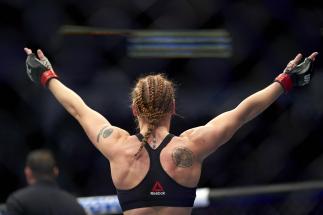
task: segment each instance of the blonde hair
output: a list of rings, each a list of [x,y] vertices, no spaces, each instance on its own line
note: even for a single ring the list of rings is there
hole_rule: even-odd
[[[149,136],[151,135],[158,126],[160,122],[165,116],[173,111],[173,109],[175,98],[175,93],[174,84],[169,80],[168,80],[164,74],[158,74],[154,75],[150,75],[140,78],[133,89],[131,94],[133,107],[134,107],[137,113],[138,117],[142,118],[148,122],[148,129],[145,134],[140,147],[134,156],[138,156],[144,146],[148,141]]]

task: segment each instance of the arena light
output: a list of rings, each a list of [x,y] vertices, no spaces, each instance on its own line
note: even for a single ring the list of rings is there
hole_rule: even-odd
[[[132,57],[158,57],[175,58],[198,57],[230,57],[232,52],[231,39],[228,32],[224,30],[207,30],[185,31],[136,31],[128,40],[128,54]]]
[[[121,29],[113,29],[99,28],[80,26],[72,26],[68,25],[63,27],[58,31],[62,35],[74,35],[109,36],[115,35],[124,36],[127,38],[127,42],[128,56],[136,58],[196,58],[207,57],[211,58],[215,57],[220,58],[227,58],[232,56],[232,41],[229,32],[223,29],[193,30],[143,30]]]

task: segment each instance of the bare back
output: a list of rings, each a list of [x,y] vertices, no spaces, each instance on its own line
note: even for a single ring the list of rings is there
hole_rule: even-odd
[[[190,215],[192,210],[192,208],[187,208],[181,207],[175,208],[177,207],[150,207],[148,208],[140,208],[127,211],[124,212],[124,215],[169,215],[173,214],[180,215]]]
[[[111,173],[114,184],[117,189],[129,190],[137,186],[146,176],[150,166],[150,159],[146,149],[143,150],[139,158],[135,158],[134,155],[140,146],[141,143],[135,135],[127,137],[119,146],[118,156],[114,156],[114,158],[110,160]],[[160,157],[160,162],[164,171],[175,181],[179,184],[186,187],[196,187],[200,177],[201,169],[201,163],[194,154],[191,149],[189,140],[182,137],[174,137],[161,152]],[[182,215],[190,214],[192,208],[180,207],[151,207],[147,208],[142,208],[126,211],[125,214],[134,214],[138,215],[143,214],[177,214]]]

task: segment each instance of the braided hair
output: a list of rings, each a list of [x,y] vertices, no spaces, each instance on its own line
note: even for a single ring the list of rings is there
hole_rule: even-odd
[[[132,101],[133,105],[137,112],[138,116],[148,122],[148,128],[141,143],[141,145],[135,155],[137,157],[140,153],[145,144],[148,143],[148,139],[152,134],[159,124],[162,119],[168,114],[172,112],[175,98],[175,93],[174,84],[169,80],[168,80],[164,74],[158,74],[154,75],[149,75],[139,79],[133,89],[132,94]]]

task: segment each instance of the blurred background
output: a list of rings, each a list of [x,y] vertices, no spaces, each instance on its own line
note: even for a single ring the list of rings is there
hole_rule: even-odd
[[[23,173],[25,157],[30,150],[41,148],[52,149],[62,172],[58,179],[60,186],[78,196],[112,195],[116,193],[111,180],[108,161],[93,147],[80,126],[54,99],[48,90],[34,85],[28,78],[25,71],[25,54],[22,48],[42,49],[65,84],[77,92],[87,104],[107,117],[111,123],[133,133],[137,132],[130,109],[130,92],[136,79],[143,74],[163,72],[177,84],[177,113],[182,117],[174,117],[171,132],[177,135],[189,128],[205,124],[213,117],[236,106],[246,97],[270,84],[298,52],[308,55],[314,51],[322,52],[323,7],[319,0],[296,1],[286,0],[239,1],[209,0],[99,0],[86,1],[66,0],[0,0],[0,48],[1,52],[0,63],[0,203],[5,201],[10,193],[26,185]],[[283,95],[261,115],[240,129],[231,140],[208,158],[204,163],[199,187],[221,188],[240,187],[281,183],[323,180],[323,82],[322,59],[319,54],[316,64],[316,73],[310,85]],[[193,55],[184,57],[140,57],[129,54],[130,41],[127,35],[64,35],[58,31],[65,25],[77,25],[110,29],[149,30],[164,31],[175,30],[219,30],[227,31],[229,54],[221,56],[197,57]],[[290,198],[286,196],[281,205],[285,207]],[[313,209],[319,204],[319,196],[316,200]],[[269,211],[267,206],[263,211]]]

